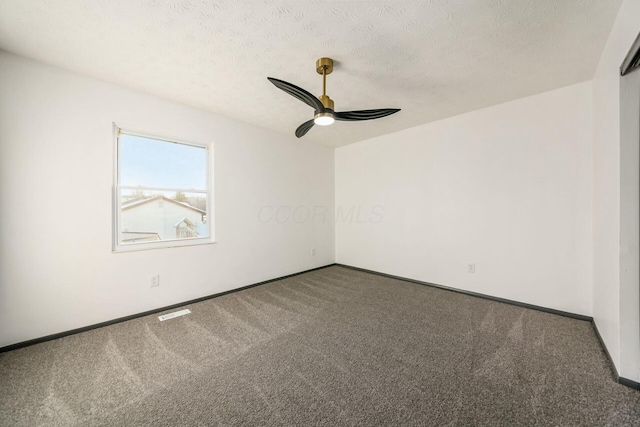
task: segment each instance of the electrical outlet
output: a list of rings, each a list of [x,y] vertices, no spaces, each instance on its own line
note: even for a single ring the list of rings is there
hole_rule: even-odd
[[[475,273],[475,265],[474,263],[470,263],[469,265],[468,263],[468,273]]]
[[[160,275],[158,274],[151,276],[151,282],[150,286],[153,287],[155,287],[159,286],[160,282]]]
[[[311,256],[315,256],[316,254],[316,250],[315,248],[311,248]]]

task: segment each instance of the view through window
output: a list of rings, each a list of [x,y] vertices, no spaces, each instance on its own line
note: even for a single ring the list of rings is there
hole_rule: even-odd
[[[114,250],[140,249],[157,247],[178,246],[210,242],[211,231],[208,219],[209,197],[209,146],[183,142],[167,138],[140,133],[116,127],[117,151]]]

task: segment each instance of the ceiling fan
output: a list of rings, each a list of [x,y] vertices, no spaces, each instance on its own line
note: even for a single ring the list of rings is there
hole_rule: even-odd
[[[358,121],[376,119],[391,115],[401,110],[399,109],[380,109],[339,112],[334,112],[334,102],[330,97],[326,95],[326,76],[333,71],[333,60],[330,58],[321,58],[316,61],[316,71],[323,76],[323,92],[321,96],[317,98],[312,94],[301,88],[285,81],[269,77],[268,80],[280,89],[310,106],[315,109],[314,118],[300,125],[295,131],[295,135],[299,138],[305,135],[315,124],[324,126],[333,124],[335,120],[346,121]]]

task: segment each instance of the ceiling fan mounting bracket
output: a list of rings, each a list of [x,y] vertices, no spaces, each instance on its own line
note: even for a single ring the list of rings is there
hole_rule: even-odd
[[[319,58],[316,62],[316,69],[317,73],[322,75],[323,74],[327,75],[332,73],[333,69],[333,60],[330,58],[322,57],[324,58]]]

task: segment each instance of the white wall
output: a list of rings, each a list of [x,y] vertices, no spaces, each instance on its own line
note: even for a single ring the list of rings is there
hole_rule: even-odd
[[[619,67],[640,30],[640,0],[626,0],[622,5],[602,55],[593,81],[594,189],[594,285],[593,289],[594,303],[593,311],[594,319],[620,375],[631,380],[640,381],[640,339],[638,332],[639,315],[637,237],[630,242],[627,238],[637,231],[637,214],[634,222],[625,221],[621,224],[621,219],[633,216],[638,207],[637,156],[637,141],[621,146],[620,82]]]
[[[592,221],[592,161],[591,82],[580,84],[499,105],[336,149],[336,208],[346,213],[353,206],[360,208],[360,216],[336,220],[336,260],[340,263],[580,314],[591,315]],[[467,273],[467,263],[475,263],[476,274]]]
[[[0,347],[172,304],[334,262],[333,194],[334,182],[333,150],[205,112],[113,86],[1,52],[0,56]],[[214,141],[215,215],[216,244],[199,246],[113,254],[111,250],[112,222],[113,143],[112,130],[113,121],[138,129],[198,142]],[[268,215],[258,218],[263,206],[317,207],[315,217],[305,219],[305,209],[299,209],[296,221],[288,220],[286,207],[278,221]],[[160,287],[150,288],[150,275],[160,273]],[[313,246],[318,255],[309,256]]]

